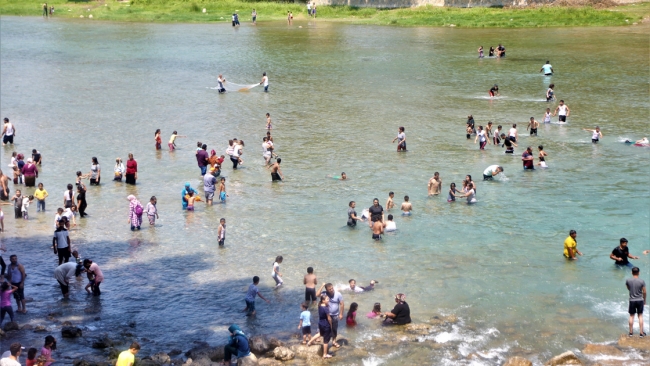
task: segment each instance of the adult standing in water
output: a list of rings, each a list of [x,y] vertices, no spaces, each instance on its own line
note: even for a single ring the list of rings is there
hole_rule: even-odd
[[[10,263],[9,268],[7,274],[7,278],[12,285],[18,288],[13,294],[17,304],[17,312],[25,314],[26,312],[24,292],[24,283],[26,278],[26,274],[24,266],[18,262],[17,256],[14,254],[10,256]]]
[[[592,143],[598,143],[601,137],[602,139],[603,135],[601,131],[597,125],[595,129],[582,129],[584,130],[592,133]]]
[[[348,218],[347,225],[350,227],[354,227],[356,226],[356,222],[361,220],[362,219],[358,217],[356,212],[355,209],[356,204],[354,200],[349,202],[348,214]]]
[[[7,176],[3,174],[2,170],[0,170],[0,200],[4,201],[8,201],[9,199],[9,193],[10,191],[8,187],[8,180]]]
[[[142,216],[144,209],[141,204],[134,195],[130,195],[126,198],[130,201],[129,208],[129,222],[131,226],[131,231],[140,230],[141,225],[142,221]]]
[[[219,74],[218,77],[217,81],[218,83],[218,87],[217,89],[219,93],[225,93],[226,91],[224,84],[226,81],[226,79],[221,75],[223,74]]]
[[[154,137],[155,143],[155,149],[157,150],[161,150],[161,141],[162,143],[161,135],[161,130],[159,129],[158,128],[155,132],[155,139]]]
[[[429,196],[433,195],[437,195],[441,193],[441,189],[442,181],[439,175],[439,172],[435,172],[433,177],[429,180],[428,187],[428,194]]]
[[[564,100],[560,100],[559,104],[553,114],[553,116],[554,116],[558,115],[559,123],[566,122],[566,118],[570,115],[570,110],[568,106],[564,104]]]
[[[251,12],[252,20],[253,25],[257,25],[256,24],[257,13],[255,9],[252,9],[252,14]]]
[[[326,283],[328,284],[321,285],[320,289],[317,291],[316,296],[319,297],[323,294],[323,288],[325,288],[325,293],[329,299],[328,308],[329,314],[331,318],[331,325],[333,345],[334,347],[339,348],[340,346],[336,341],[338,330],[338,322],[343,318],[343,314],[345,311],[345,307],[342,295],[339,292],[335,291],[334,286],[330,283]]]
[[[486,133],[483,129],[483,126],[479,126],[478,129],[477,134],[475,138],[475,144],[479,139],[480,143],[480,150],[484,150],[485,147],[489,141]]]
[[[137,175],[138,167],[137,162],[134,158],[132,153],[128,153],[128,159],[126,165],[126,183],[129,184],[135,185],[138,178],[138,173]]]
[[[117,158],[116,159],[116,163],[114,169],[114,181],[119,181],[120,183],[125,172],[125,168],[121,158],[119,157]]]
[[[197,164],[199,168],[201,173],[201,177],[205,176],[207,169],[208,162],[209,156],[207,150],[207,146],[206,144],[202,144],[201,149],[200,149],[196,152],[196,156]]]
[[[272,181],[282,181],[284,178],[280,168],[281,158],[277,158],[275,163],[269,166],[269,167],[271,171],[271,175]]]
[[[411,323],[410,312],[410,308],[408,304],[405,300],[406,299],[406,295],[402,293],[398,293],[395,297],[396,304],[392,311],[385,313],[386,318],[384,322],[386,324],[402,325],[406,324]]]
[[[100,285],[104,279],[103,273],[97,264],[90,259],[84,259],[83,264],[86,271],[94,276],[95,280],[92,286],[92,291],[94,296],[99,296],[101,293],[100,289]]]
[[[38,170],[36,164],[34,164],[32,159],[30,157],[26,162],[22,169],[22,173],[24,177],[24,182],[26,187],[34,187],[35,185],[35,180],[38,176]]]
[[[615,260],[615,265],[624,267],[625,266],[632,268],[634,265],[628,261],[628,258],[633,259],[639,259],[639,257],[631,255],[628,248],[628,240],[625,238],[621,238],[619,242],[619,246],[614,249],[610,255],[610,259]]]
[[[209,207],[213,204],[213,200],[216,188],[216,184],[217,180],[216,175],[217,169],[211,166],[209,173],[205,174],[203,179],[204,183],[204,190],[206,199],[206,203]]]
[[[569,236],[565,239],[564,244],[564,255],[567,259],[572,260],[577,260],[576,254],[581,256],[584,254],[577,249],[577,240],[576,242],[577,232],[574,230],[570,230]]]
[[[545,76],[552,76],[554,71],[550,63],[551,62],[547,60],[540,70],[540,72],[543,72]]]
[[[532,154],[532,149],[530,146],[523,152],[522,157],[523,169],[526,170],[534,170],[534,158]]]
[[[399,127],[398,130],[398,135],[393,139],[392,143],[393,143],[397,140],[398,141],[397,150],[398,152],[402,151],[406,152],[407,151],[406,147],[405,128],[403,127]]]
[[[632,278],[626,279],[626,286],[629,292],[629,332],[628,336],[633,337],[634,314],[638,314],[639,326],[640,330],[639,335],[642,339],[646,334],[644,331],[643,312],[646,301],[647,292],[644,280],[640,279],[639,276],[640,271],[638,267],[632,267]]]
[[[90,174],[90,185],[98,185],[100,184],[101,172],[101,168],[98,162],[98,161],[97,157],[92,157],[91,171]]]
[[[198,191],[191,187],[191,186],[190,182],[186,182],[184,186],[184,188],[181,193],[182,195],[182,209],[185,210],[187,209],[189,203],[185,196],[192,192],[194,195],[198,195]]]
[[[86,216],[85,210],[87,207],[86,195],[86,191],[84,187],[80,185],[77,188],[77,209],[79,213],[82,218]]]
[[[3,137],[3,146],[7,144],[7,143],[14,144],[15,128],[12,123],[10,123],[8,118],[4,118],[4,125],[2,133]]]
[[[267,92],[268,92],[269,84],[269,80],[266,72],[264,72],[260,84],[264,86],[264,91]],[[289,21],[291,25],[291,20],[289,20]]]
[[[372,227],[373,223],[377,221],[383,222],[384,220],[384,211],[383,207],[379,204],[378,198],[374,198],[373,201],[373,205],[368,209],[370,216],[370,226]]]
[[[71,255],[71,251],[70,249],[71,243],[69,235],[67,230],[65,226],[65,221],[61,219],[58,223],[58,226],[54,233],[52,244],[55,254],[57,254],[59,260],[58,264],[60,265],[68,262]]]

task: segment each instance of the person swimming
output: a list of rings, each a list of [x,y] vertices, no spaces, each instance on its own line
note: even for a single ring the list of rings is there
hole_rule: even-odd
[[[333,179],[340,180],[347,180],[347,176],[345,172],[342,172],[340,176],[332,176]]]

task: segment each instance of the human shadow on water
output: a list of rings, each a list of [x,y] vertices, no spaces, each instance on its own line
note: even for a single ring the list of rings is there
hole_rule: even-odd
[[[295,333],[301,302],[305,300],[302,283],[276,289],[268,271],[254,270],[247,276],[219,268],[205,252],[149,258],[145,255],[151,246],[143,239],[137,247],[130,245],[132,241],[101,241],[89,243],[79,250],[83,258],[90,258],[100,266],[105,278],[101,285],[102,294],[97,297],[86,293],[84,288],[88,282],[85,274],[71,280],[69,298],[64,299],[53,273],[59,262],[50,247],[52,238],[44,236],[27,238],[13,238],[8,246],[7,256],[17,253],[20,263],[24,265],[28,276],[25,282],[25,296],[29,298],[27,315],[16,315],[16,321],[22,326],[31,325],[24,329],[7,333],[7,342],[19,341],[26,347],[41,347],[45,335],[52,334],[58,339],[57,360],[84,355],[106,356],[109,350],[91,349],[93,341],[105,334],[119,343],[115,346],[124,348],[133,340],[139,341],[143,348],[141,356],[178,349],[185,351],[191,348],[194,341],[218,345],[227,341],[229,325],[238,324],[248,335],[263,334],[283,336]],[[259,291],[269,302],[256,298],[256,315],[247,317],[244,311],[246,293],[254,275],[260,276]],[[75,339],[61,338],[61,330],[66,321],[82,329],[84,337]],[[38,334],[32,330],[43,325],[47,331]]]

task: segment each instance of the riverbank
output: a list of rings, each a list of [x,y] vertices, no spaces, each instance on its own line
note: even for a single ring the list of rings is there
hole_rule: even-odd
[[[413,26],[450,26],[474,28],[519,28],[542,27],[595,26],[615,26],[630,25],[650,17],[650,2],[641,3],[600,9],[589,6],[572,7],[554,6],[544,6],[525,8],[455,8],[426,6],[414,8],[392,9],[359,8],[344,6],[318,6],[317,19],[342,21],[358,24]],[[249,22],[252,9],[256,8],[259,22],[286,19],[288,10],[294,13],[294,21],[304,21],[308,18],[304,4],[292,4],[270,2],[219,1],[211,0],[190,2],[178,0],[88,1],[71,2],[62,0],[54,0],[47,3],[55,8],[54,17],[75,18],[90,18],[97,20],[143,22],[183,22],[192,23],[229,22],[233,12],[239,12],[241,22]],[[0,15],[36,16],[42,15],[42,0],[0,0]]]

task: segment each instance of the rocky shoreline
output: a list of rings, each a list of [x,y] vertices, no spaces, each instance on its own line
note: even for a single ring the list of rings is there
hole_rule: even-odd
[[[155,343],[145,338],[137,336],[137,324],[133,322],[122,326],[110,335],[94,331],[91,327],[76,325],[68,321],[61,322],[57,321],[58,313],[52,313],[48,315],[49,325],[36,325],[28,324],[20,326],[16,323],[5,323],[0,335],[3,345],[16,341],[23,342],[33,334],[40,338],[45,333],[75,341],[82,349],[88,349],[87,353],[58,351],[57,363],[68,364],[76,366],[113,366],[118,356],[133,340],[141,343],[145,352],[136,361],[136,366],[160,366],[164,365],[201,366],[219,366],[224,356],[224,344],[211,345],[205,342],[194,342],[189,345],[187,350],[178,349],[164,350],[157,349]],[[389,327],[387,336],[372,339],[373,348],[356,346],[345,339],[339,338],[341,348],[330,351],[335,356],[326,363],[353,362],[369,358],[375,349],[396,349],[404,346],[415,345],[427,348],[438,348],[442,346],[430,336],[450,329],[459,319],[454,315],[443,316],[438,314],[425,323],[414,323],[401,327]],[[602,366],[637,365],[650,363],[650,338],[629,337],[622,334],[616,344],[587,344],[578,354],[568,351],[553,357],[544,362],[544,366],[577,365],[598,365]],[[264,366],[297,365],[311,365],[321,363],[322,349],[320,345],[307,346],[302,344],[298,334],[255,335],[250,337],[250,348],[255,357],[237,362],[239,366],[259,365]],[[508,366],[533,366],[532,355],[515,348],[510,357],[502,364]],[[469,361],[482,359],[479,354],[471,353],[465,359]],[[631,351],[637,356],[633,359],[629,357]]]

